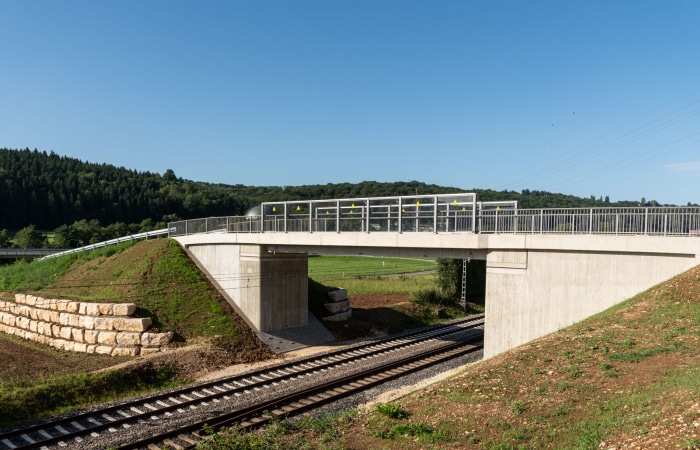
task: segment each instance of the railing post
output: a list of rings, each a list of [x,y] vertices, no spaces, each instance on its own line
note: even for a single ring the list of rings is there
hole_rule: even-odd
[[[542,208],[540,211],[540,234],[543,234],[543,227],[544,215],[544,211]]]
[[[645,208],[644,223],[644,235],[648,235],[648,219],[649,207]]]
[[[438,231],[438,197],[434,195],[433,202],[433,231],[436,235]]]
[[[589,234],[593,234],[593,229],[592,231],[593,225],[593,208],[590,208],[589,215]]]
[[[366,233],[370,234],[370,217],[371,213],[370,204],[370,198],[365,198],[364,201],[366,209],[366,215],[365,219],[366,229]]]
[[[336,233],[340,233],[340,204],[339,200],[336,200]]]
[[[313,202],[311,201],[309,201],[309,233],[313,233],[313,229],[312,225],[313,225],[312,206]]]

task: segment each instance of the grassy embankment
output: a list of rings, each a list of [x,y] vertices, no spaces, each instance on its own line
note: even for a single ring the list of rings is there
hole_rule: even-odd
[[[176,332],[176,341],[183,344],[221,335],[229,348],[249,345],[250,335],[241,332],[241,324],[232,317],[228,307],[174,241],[161,239],[135,244],[125,244],[38,262],[21,262],[0,268],[0,291],[5,300],[12,300],[14,292],[34,293],[44,296],[90,301],[128,301],[138,304],[138,315],[151,317],[157,329]],[[156,368],[150,366],[96,373],[87,372],[127,360],[96,355],[65,354],[66,367],[49,366],[28,376],[13,376],[0,379],[0,425],[24,421],[100,402],[104,402],[140,392],[166,387],[185,381],[177,377],[177,368],[173,366]],[[407,294],[422,290],[431,290],[435,284],[435,275],[411,276],[390,276],[396,274],[430,271],[435,268],[435,260],[418,260],[370,258],[323,257],[310,259],[310,276],[332,285],[339,281],[353,293],[391,292]],[[0,336],[1,340],[25,346],[39,352],[45,352],[47,359],[56,358],[57,351],[10,336]],[[330,288],[311,281],[311,305],[325,302],[325,292]],[[419,326],[434,320],[433,308],[425,308],[413,326]]]
[[[391,403],[380,405],[368,411],[347,410],[341,413],[291,423],[287,421],[278,422],[262,433],[244,434],[232,431],[200,446],[209,449],[234,448],[303,449],[313,448],[336,449],[382,448],[387,449],[419,449],[455,448],[478,449],[524,449],[673,448],[700,449],[700,267],[696,267],[602,313],[562,330],[483,362],[468,367],[460,374]]]
[[[135,245],[127,244],[105,248],[89,253],[76,254],[43,261],[21,262],[0,268],[0,289],[5,300],[12,300],[14,292],[34,293],[38,295],[87,301],[126,301],[138,304],[137,315],[152,317],[155,329],[176,332],[175,345],[196,342],[221,336],[216,340],[232,350],[251,345],[252,335],[231,312],[229,307],[174,241],[159,239],[139,243]],[[53,376],[50,370],[63,371],[60,363],[42,372],[33,371],[26,376],[14,376],[0,379],[0,425],[36,418],[99,402],[103,402],[140,392],[162,388],[186,381],[179,378],[176,366],[154,368],[149,366],[98,373],[76,373],[75,367],[83,367],[88,371],[122,362],[126,358],[112,358],[99,355],[66,355],[65,365],[73,368],[73,372]],[[56,358],[57,351],[28,343],[10,336],[0,336],[4,340],[46,352],[46,358]]]

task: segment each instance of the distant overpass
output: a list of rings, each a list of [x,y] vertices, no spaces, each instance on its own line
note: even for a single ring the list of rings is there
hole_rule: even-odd
[[[35,258],[45,257],[53,254],[67,251],[69,249],[41,248],[0,248],[0,258],[5,259]]]
[[[254,213],[244,217],[217,217],[175,222],[168,225],[169,236],[177,240],[213,280],[235,308],[257,329],[263,331],[301,325],[306,322],[307,296],[307,254],[352,254],[394,256],[422,256],[486,261],[486,302],[485,355],[489,357],[586,318],[700,263],[700,211],[699,207],[518,209],[516,202],[478,202],[472,193],[415,196],[278,202],[263,203]]]

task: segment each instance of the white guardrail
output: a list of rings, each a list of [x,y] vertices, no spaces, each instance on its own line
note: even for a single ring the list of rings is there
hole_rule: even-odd
[[[700,207],[642,207],[518,209],[517,202],[476,202],[476,194],[462,194],[300,201],[271,202],[262,204],[258,209],[245,216],[214,217],[172,222],[168,224],[169,237],[203,233],[318,232],[410,233],[423,232],[440,233],[586,234],[680,236],[698,236],[700,228]]]
[[[168,235],[168,228],[155,230],[114,239],[93,244],[56,253],[40,258],[42,260],[53,258],[69,254],[85,251],[93,250],[107,246],[135,240],[146,239],[156,236]]]

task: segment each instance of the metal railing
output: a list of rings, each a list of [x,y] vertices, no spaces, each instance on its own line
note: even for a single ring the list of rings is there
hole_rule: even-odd
[[[151,237],[167,235],[170,229],[166,228],[164,229],[156,230],[122,237],[85,246],[47,255],[39,260],[43,260],[79,252],[93,250],[107,246],[132,241],[134,240],[147,239]]]
[[[341,233],[355,232],[364,233],[499,233],[522,234],[598,234],[623,235],[698,236],[700,228],[700,207],[579,208],[537,209],[517,209],[517,202],[477,202],[474,193],[303,201],[269,202],[261,204],[259,215],[204,218],[168,223],[169,236],[179,236],[200,233],[268,233],[272,232]]]

